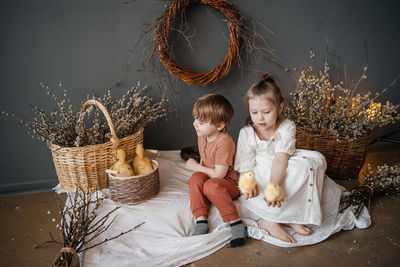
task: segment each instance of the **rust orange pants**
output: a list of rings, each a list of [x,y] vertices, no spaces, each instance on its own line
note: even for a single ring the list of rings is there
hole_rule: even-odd
[[[229,178],[210,178],[205,174],[201,172],[194,172],[189,181],[190,197],[190,208],[195,218],[196,218],[202,215],[208,215],[211,203],[215,205],[219,212],[224,222],[233,221],[239,219],[237,209],[233,200],[239,196],[240,192],[235,181]]]

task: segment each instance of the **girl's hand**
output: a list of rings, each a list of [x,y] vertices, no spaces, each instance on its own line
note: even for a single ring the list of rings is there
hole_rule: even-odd
[[[198,171],[197,170],[197,168],[199,164],[197,161],[192,158],[191,158],[187,160],[186,163],[185,168],[194,172]]]
[[[256,183],[255,189],[253,191],[244,193],[244,194],[246,200],[250,198],[253,198],[258,196],[260,192],[258,185]]]
[[[266,200],[267,206],[277,207],[280,208],[281,206],[281,202],[284,202],[284,199],[283,199],[280,201],[268,201],[265,196],[263,198],[265,202]]]

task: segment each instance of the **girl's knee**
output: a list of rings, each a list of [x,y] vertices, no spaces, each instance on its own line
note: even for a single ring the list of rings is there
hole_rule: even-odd
[[[311,158],[315,161],[320,162],[322,163],[326,161],[325,156],[321,153],[318,151],[316,151],[312,150],[314,151],[309,151],[308,156],[310,158]]]

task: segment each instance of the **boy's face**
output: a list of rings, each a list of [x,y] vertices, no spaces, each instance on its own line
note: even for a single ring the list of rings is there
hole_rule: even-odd
[[[195,118],[193,125],[195,129],[198,136],[203,137],[201,136],[207,137],[211,137],[219,133],[224,127],[223,123],[218,125],[211,124],[210,122],[203,122]]]

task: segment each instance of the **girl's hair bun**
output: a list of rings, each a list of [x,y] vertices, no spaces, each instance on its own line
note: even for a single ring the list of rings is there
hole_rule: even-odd
[[[264,74],[261,79],[261,81],[272,83],[275,83],[275,81],[272,76],[271,74],[267,73],[268,74]]]

